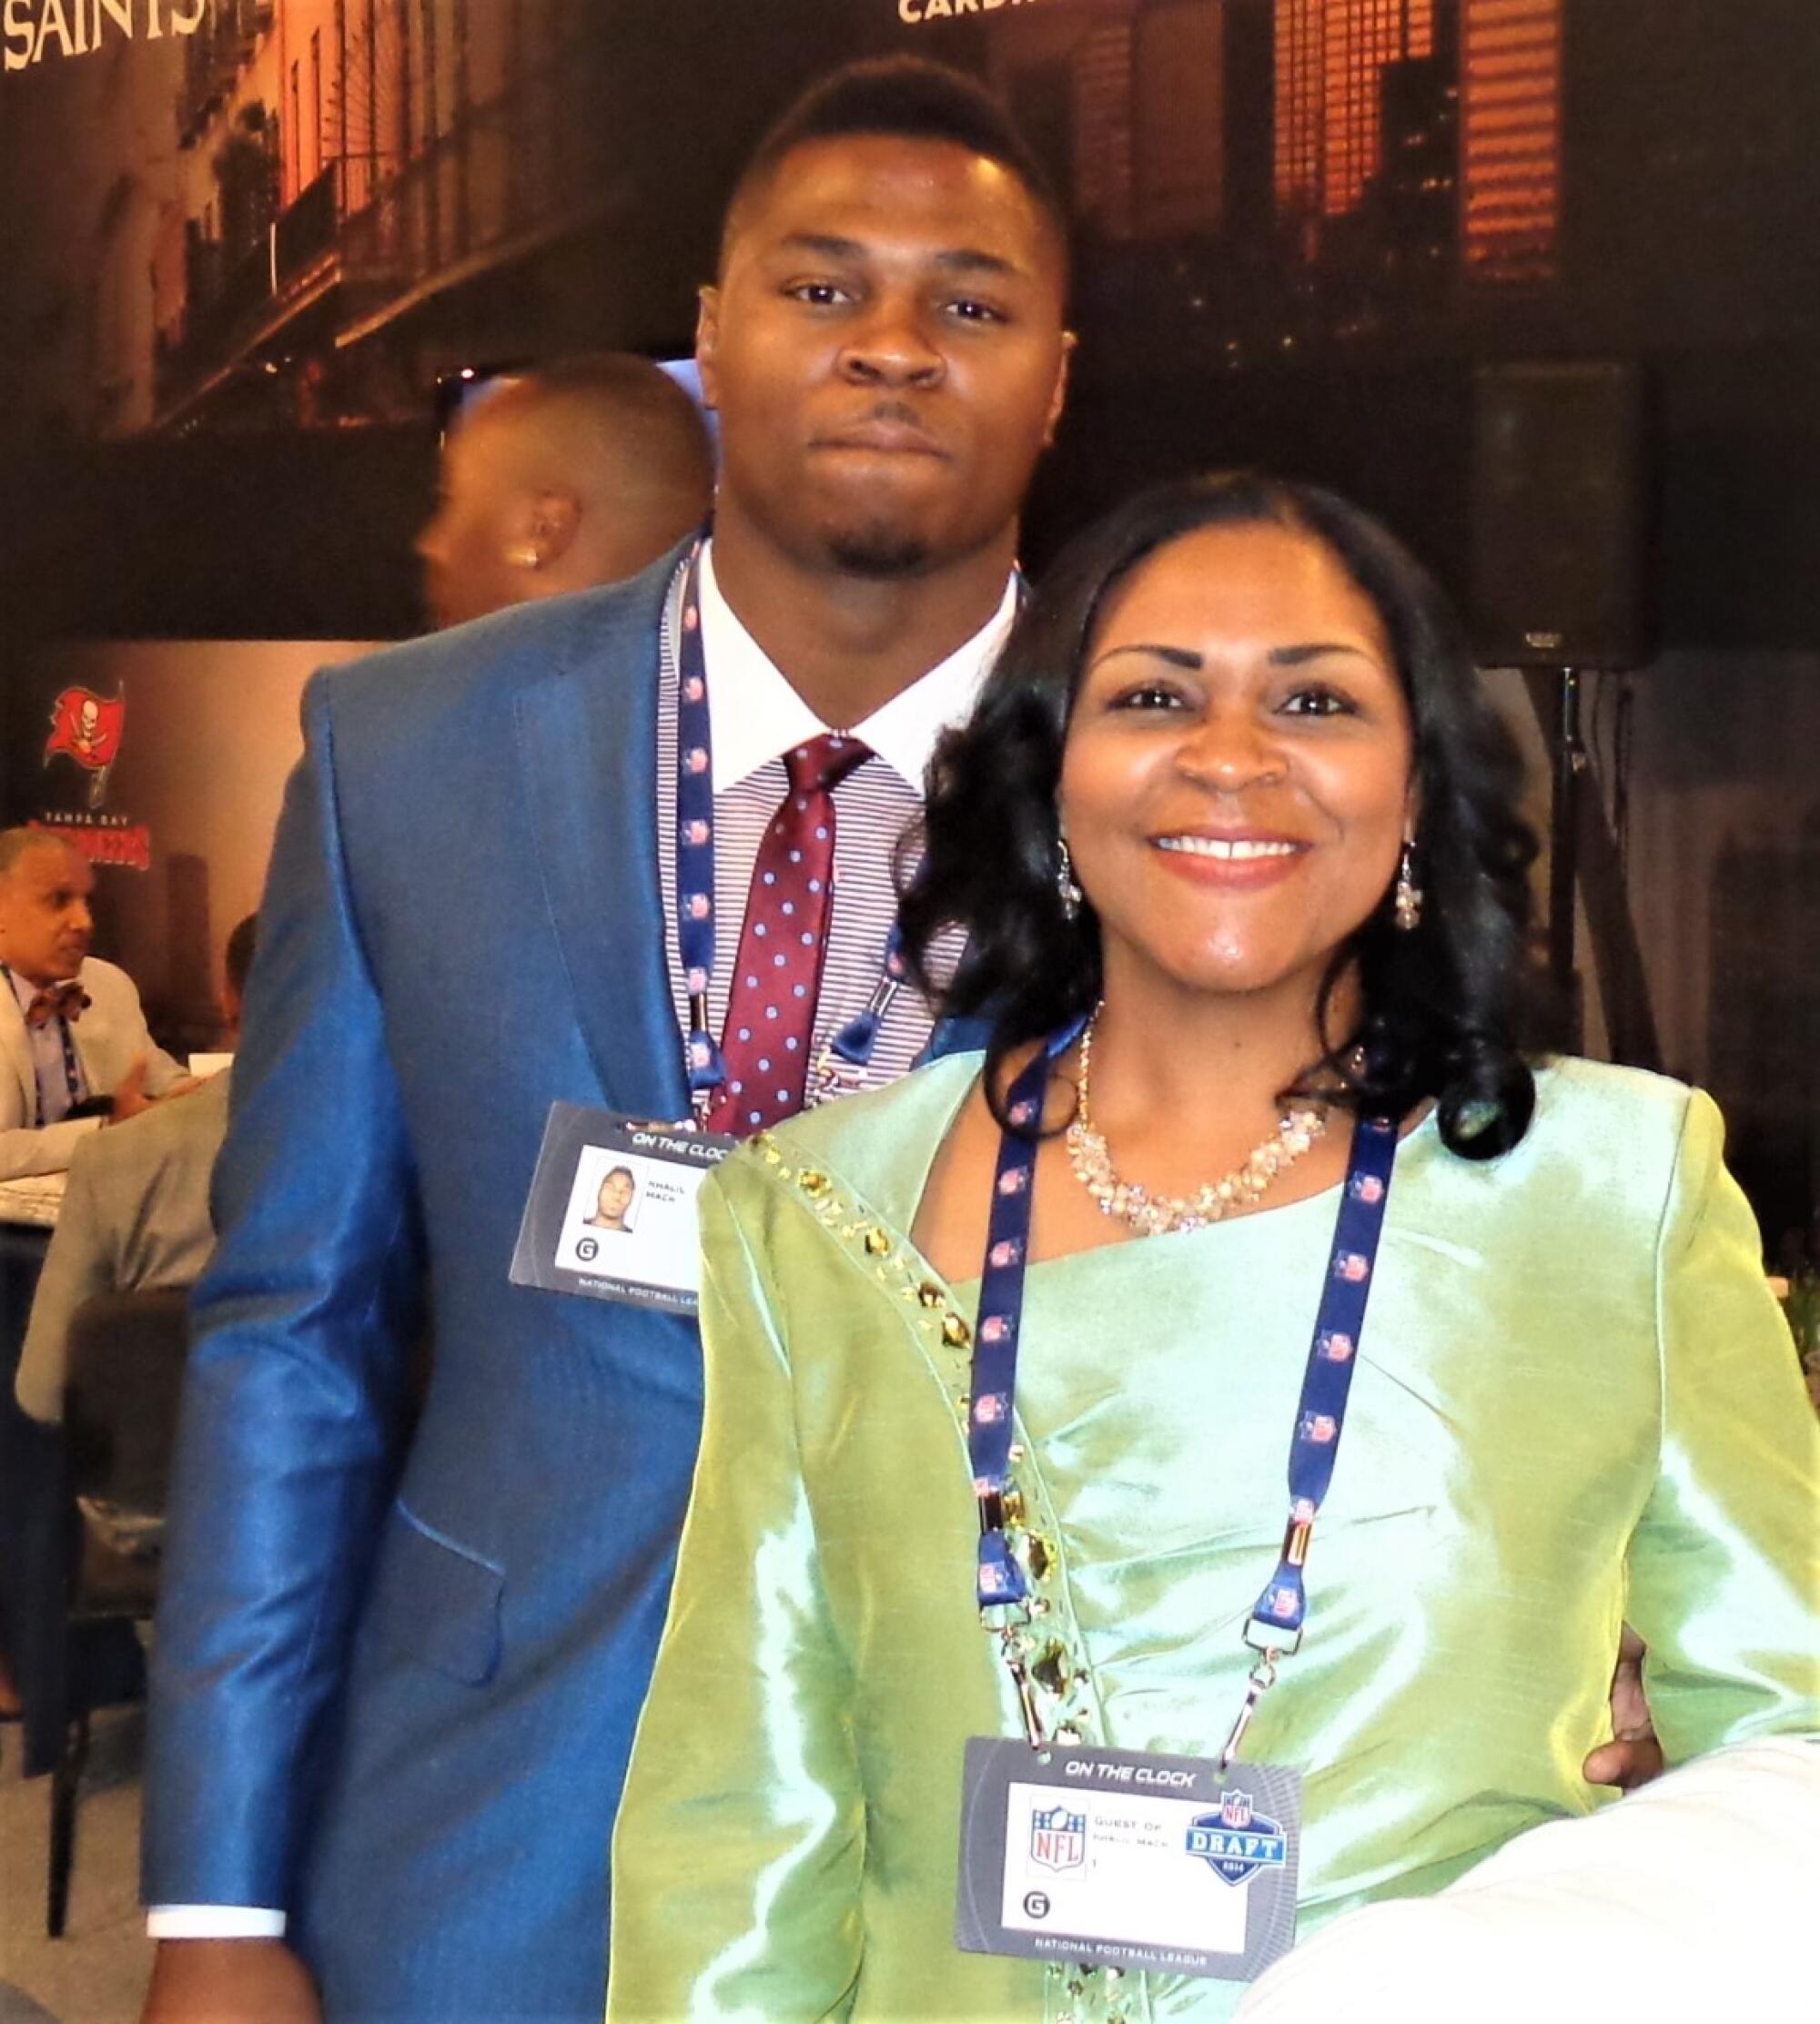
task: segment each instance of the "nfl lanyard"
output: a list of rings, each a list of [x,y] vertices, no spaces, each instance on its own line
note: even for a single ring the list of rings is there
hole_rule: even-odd
[[[68,1096],[71,1106],[76,1106],[84,1100],[86,1083],[74,1044],[70,1021],[60,1013],[56,1018]],[[0,977],[4,977],[7,988],[15,992],[13,973],[7,966],[0,965]],[[89,1001],[86,996],[83,1000],[85,1007]]]
[[[1358,1118],[1288,1459],[1289,1513],[1279,1564],[1251,1610],[1243,1640],[1258,1655],[1242,1706],[1219,1760],[1222,1773],[1230,1765],[1262,1694],[1275,1682],[1278,1661],[1299,1648],[1307,1612],[1305,1572],[1316,1517],[1331,1483],[1381,1230],[1398,1139],[1393,1119]],[[1040,1122],[1053,1063],[1079,1037],[1085,1017],[1050,1038],[1013,1081],[997,1158],[972,1357],[969,1452],[980,1518],[976,1596],[986,1629],[999,1637],[1033,1746],[1045,1740],[1006,1614],[1028,1601],[1028,1584],[1005,1532],[1025,1270],[1032,1217],[1036,1142],[1022,1135]]]
[[[683,566],[679,606],[677,668],[678,687],[676,885],[679,952],[684,975],[690,1028],[685,1046],[685,1064],[692,1105],[698,1120],[704,1119],[715,1092],[727,1077],[723,1058],[710,1027],[709,991],[716,957],[712,732],[700,606],[701,541],[697,541]],[[904,979],[901,936],[894,921],[881,963],[880,973],[863,1011],[843,1025],[825,1047],[816,1067],[819,1091],[857,1084],[873,1057],[880,1029]]]

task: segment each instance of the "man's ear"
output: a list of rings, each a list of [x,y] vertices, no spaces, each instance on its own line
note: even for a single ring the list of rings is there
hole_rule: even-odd
[[[702,388],[703,405],[712,411],[719,407],[716,359],[717,356],[720,291],[717,286],[709,283],[698,290],[698,319],[695,341],[695,358]]]
[[[549,568],[560,562],[574,542],[581,518],[581,504],[576,494],[563,488],[548,488],[537,494],[531,505],[528,539],[537,553],[539,568]]]
[[[1072,359],[1078,342],[1077,335],[1071,330],[1064,330],[1062,339],[1062,347],[1044,430],[1043,446],[1046,449],[1052,444],[1057,428],[1065,409],[1070,377]]]

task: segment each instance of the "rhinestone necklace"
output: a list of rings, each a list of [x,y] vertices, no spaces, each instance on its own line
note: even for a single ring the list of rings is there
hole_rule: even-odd
[[[1072,1172],[1104,1214],[1121,1219],[1140,1234],[1160,1234],[1197,1229],[1258,1203],[1279,1175],[1303,1157],[1327,1128],[1327,1109],[1317,1104],[1286,1110],[1274,1134],[1253,1149],[1237,1169],[1185,1199],[1151,1193],[1140,1185],[1121,1179],[1114,1168],[1106,1141],[1092,1121],[1089,1095],[1092,1043],[1098,1011],[1081,1034],[1077,1113],[1065,1134]]]

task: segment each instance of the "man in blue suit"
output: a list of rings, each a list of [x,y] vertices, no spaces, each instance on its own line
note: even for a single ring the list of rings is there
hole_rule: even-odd
[[[844,753],[827,821],[833,904],[804,1037],[814,1057],[864,1030],[848,1084],[899,1073],[928,1043],[927,1015],[882,975],[891,855],[940,724],[965,712],[1011,617],[1017,511],[1064,395],[1066,253],[1055,200],[995,103],[956,74],[905,63],[854,67],[811,93],[759,150],[731,205],[716,286],[703,291],[698,359],[723,430],[723,472],[713,534],[626,584],[509,612],[316,678],[274,856],[217,1197],[220,1248],[200,1294],[157,1654],[144,1882],[159,1948],[150,2019],[598,2019],[604,1993],[609,1831],[663,1611],[697,1439],[700,1361],[693,1326],[669,1314],[514,1286],[507,1277],[549,1108],[557,1099],[665,1119],[691,1114],[684,1041],[700,989],[732,1063],[733,926],[763,883],[768,835],[808,805],[784,760],[829,742]],[[705,980],[680,952],[678,838],[695,749],[678,728],[710,711],[718,967]],[[410,1352],[427,1334],[434,1370],[413,1432]]]

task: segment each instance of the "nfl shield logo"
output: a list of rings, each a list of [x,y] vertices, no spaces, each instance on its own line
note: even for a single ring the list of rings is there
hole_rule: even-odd
[[[1087,1837],[1085,1814],[1069,1812],[1064,1804],[1049,1809],[1032,1811],[1030,1825],[1030,1854],[1032,1861],[1041,1867],[1058,1871],[1078,1867],[1084,1862]]]

